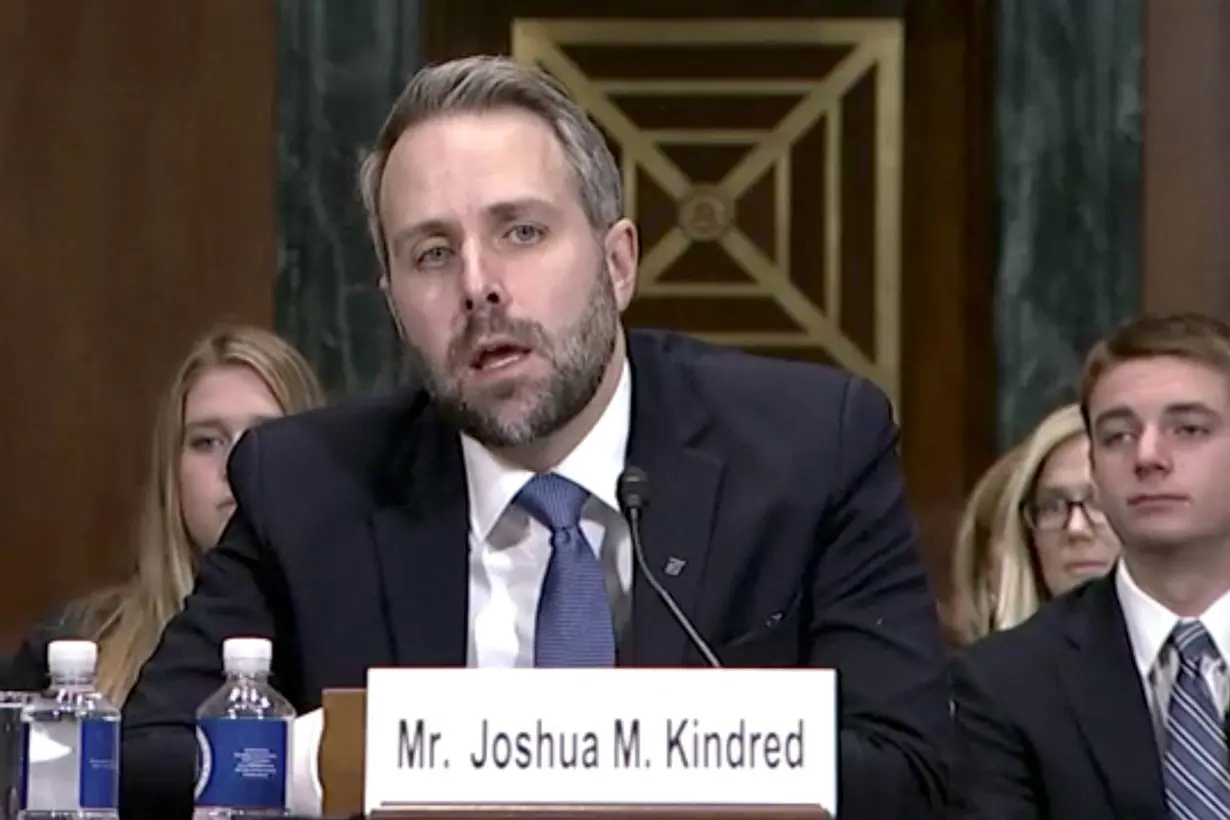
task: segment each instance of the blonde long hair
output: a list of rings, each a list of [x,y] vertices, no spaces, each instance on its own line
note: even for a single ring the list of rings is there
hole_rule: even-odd
[[[70,609],[70,616],[99,647],[98,686],[115,703],[122,704],[170,619],[179,612],[193,585],[197,558],[209,545],[195,545],[189,535],[182,512],[178,468],[184,433],[183,418],[186,397],[203,371],[220,366],[245,366],[260,377],[286,415],[321,405],[326,397],[312,368],[295,348],[272,332],[249,326],[222,326],[206,334],[195,343],[164,394],[153,430],[148,479],[145,485],[135,533],[136,569],[129,581],[81,600]]]
[[[1032,538],[1022,515],[1022,505],[1029,499],[1045,462],[1057,448],[1086,432],[1079,405],[1070,403],[1049,414],[1025,440],[999,459],[980,480],[967,503],[959,528],[953,556],[953,596],[951,628],[962,644],[969,644],[994,631],[1008,629],[1028,619],[1049,596],[1033,553]]]

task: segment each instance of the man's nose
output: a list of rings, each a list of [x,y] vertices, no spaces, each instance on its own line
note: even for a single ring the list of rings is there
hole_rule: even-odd
[[[1147,473],[1161,470],[1164,471],[1169,469],[1169,455],[1165,440],[1155,427],[1147,427],[1141,434],[1138,440],[1136,450],[1136,469],[1138,473]]]
[[[503,305],[507,303],[507,294],[503,286],[503,280],[498,263],[481,243],[473,242],[467,246],[462,255],[463,270],[462,275],[464,306],[467,313]]]

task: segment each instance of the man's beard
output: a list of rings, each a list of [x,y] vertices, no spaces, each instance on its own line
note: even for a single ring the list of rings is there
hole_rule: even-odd
[[[598,391],[615,348],[619,329],[619,313],[612,285],[604,267],[600,272],[582,317],[553,336],[539,323],[525,319],[511,320],[503,308],[474,312],[450,346],[442,368],[429,367],[418,349],[408,351],[445,421],[489,449],[508,449],[535,443],[557,432],[585,409]],[[469,368],[475,342],[492,335],[508,337],[549,362],[550,374],[534,383],[513,379],[490,385],[479,397],[464,396],[461,376],[450,378],[449,372],[462,373]],[[513,414],[499,412],[500,406],[512,400],[523,403],[523,409]]]

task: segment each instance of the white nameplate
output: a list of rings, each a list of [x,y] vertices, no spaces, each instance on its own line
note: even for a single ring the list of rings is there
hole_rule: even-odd
[[[391,804],[522,803],[819,805],[832,813],[837,801],[836,673],[817,669],[741,670],[682,669],[372,669],[368,676],[365,753],[365,811]]]

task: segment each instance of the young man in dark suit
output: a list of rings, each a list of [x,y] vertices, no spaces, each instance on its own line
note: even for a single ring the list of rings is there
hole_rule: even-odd
[[[1122,559],[1114,571],[1050,603],[1022,626],[975,643],[953,666],[958,742],[954,817],[984,820],[1207,820],[1230,817],[1230,790],[1225,723],[1228,689],[1225,660],[1230,654],[1230,473],[1230,327],[1204,316],[1180,315],[1141,319],[1128,323],[1095,346],[1085,364],[1080,395],[1091,440],[1091,467],[1100,505],[1122,541]]]
[[[504,59],[471,58],[426,69],[412,79],[387,121],[360,178],[382,271],[381,287],[426,386],[395,398],[339,407],[265,425],[238,444],[229,468],[238,511],[219,545],[203,560],[196,588],[149,662],[124,710],[123,797],[130,816],[187,805],[193,787],[193,711],[220,682],[220,645],[229,635],[265,635],[275,640],[274,681],[301,713],[319,707],[322,688],[362,686],[372,666],[684,666],[704,663],[662,601],[637,573],[616,486],[628,464],[647,472],[652,489],[641,532],[649,566],[725,666],[834,667],[840,671],[840,809],[843,820],[929,816],[945,799],[944,749],[950,735],[946,666],[935,609],[918,556],[899,463],[897,433],[886,397],[868,382],[830,368],[753,357],[664,333],[624,331],[619,316],[633,296],[639,256],[635,226],[622,216],[620,173],[600,133],[553,83]]]

